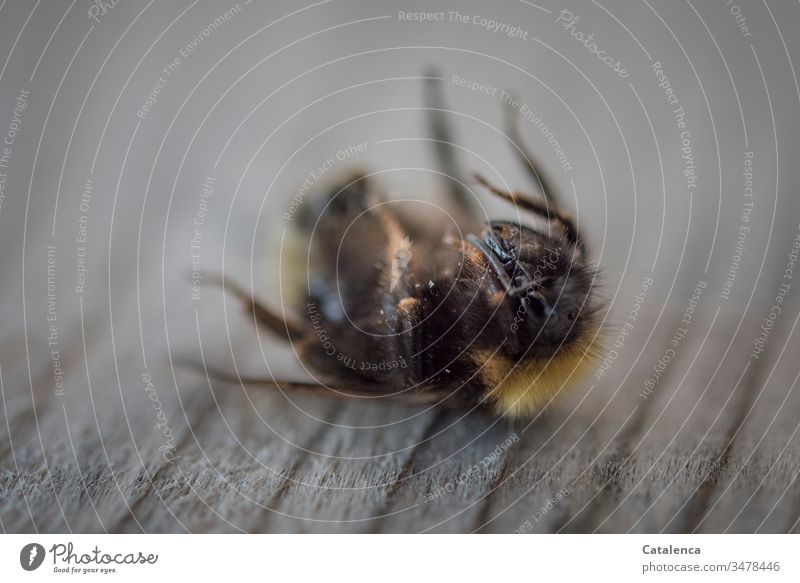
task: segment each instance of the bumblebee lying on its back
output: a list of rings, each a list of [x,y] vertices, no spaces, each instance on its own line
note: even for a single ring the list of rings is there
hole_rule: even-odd
[[[512,221],[493,221],[481,228],[470,195],[463,187],[453,187],[449,195],[463,238],[453,233],[433,232],[393,212],[371,189],[369,180],[357,175],[324,197],[304,204],[296,220],[308,245],[306,296],[296,303],[294,315],[280,315],[260,304],[241,289],[223,281],[224,285],[242,298],[260,323],[293,343],[301,359],[325,385],[254,379],[234,379],[288,387],[326,389],[349,396],[386,397],[407,402],[453,405],[488,404],[498,414],[516,417],[534,414],[583,368],[593,352],[598,304],[594,296],[595,271],[590,265],[583,240],[571,218],[561,211],[549,187],[519,144],[514,118],[509,114],[509,135],[525,165],[543,192],[542,200],[500,190],[478,176],[477,181],[490,192],[545,220],[547,227],[541,231]],[[427,90],[437,155],[448,177],[457,175],[437,82],[431,79]]]

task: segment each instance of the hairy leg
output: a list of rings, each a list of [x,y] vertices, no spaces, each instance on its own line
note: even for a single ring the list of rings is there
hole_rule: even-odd
[[[530,153],[521,138],[518,121],[519,117],[517,110],[507,104],[504,111],[504,115],[506,132],[511,141],[515,151],[521,163],[525,166],[533,181],[541,191],[548,207],[552,207],[556,212],[560,209],[560,204],[550,184],[547,180],[543,172],[537,168],[534,157]]]
[[[272,311],[250,295],[237,284],[231,282],[220,274],[214,274],[203,277],[206,282],[221,286],[226,291],[230,291],[242,301],[246,310],[254,316],[255,320],[277,335],[287,340],[291,340],[301,337],[304,333],[302,326],[290,317],[285,317]]]
[[[466,187],[460,181],[462,175],[456,157],[456,151],[450,126],[447,121],[446,116],[447,107],[442,92],[442,83],[441,74],[436,70],[432,70],[427,73],[430,78],[426,81],[425,94],[425,103],[428,113],[434,149],[438,164],[446,178],[448,187],[448,196],[452,212],[460,224],[466,226],[466,231],[475,228],[474,223],[481,222],[482,212],[479,203]]]

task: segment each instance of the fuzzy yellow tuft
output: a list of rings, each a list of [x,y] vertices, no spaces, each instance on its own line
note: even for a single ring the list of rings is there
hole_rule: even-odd
[[[558,393],[568,382],[573,382],[581,377],[591,365],[591,350],[571,350],[562,355],[556,355],[553,359],[515,365],[503,357],[480,351],[475,357],[475,361],[481,368],[481,378],[487,387],[492,387],[488,392],[488,398],[497,414],[513,418],[529,417],[542,409],[552,397]]]

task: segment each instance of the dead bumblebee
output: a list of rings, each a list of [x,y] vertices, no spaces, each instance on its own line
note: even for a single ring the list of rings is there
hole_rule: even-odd
[[[458,217],[461,235],[428,226],[392,211],[392,206],[380,199],[364,176],[355,176],[326,195],[304,203],[295,220],[307,245],[302,287],[307,293],[296,299],[293,314],[279,314],[255,300],[237,286],[219,280],[241,298],[259,323],[292,343],[298,355],[322,384],[236,378],[236,382],[271,384],[283,388],[304,388],[353,397],[382,397],[396,401],[454,406],[488,405],[499,415],[517,417],[533,415],[583,370],[593,354],[599,304],[595,296],[595,269],[591,266],[582,237],[519,142],[515,119],[509,110],[507,120],[509,136],[525,166],[544,196],[540,199],[498,189],[479,176],[476,181],[489,192],[543,220],[544,228],[537,229],[512,221],[492,221],[481,227],[473,196],[462,186],[453,186],[448,193],[451,216]],[[457,176],[454,152],[445,119],[438,81],[430,79],[426,91],[437,157],[447,176]]]

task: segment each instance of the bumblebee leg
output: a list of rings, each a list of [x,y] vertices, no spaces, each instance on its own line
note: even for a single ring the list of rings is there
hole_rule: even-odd
[[[229,281],[223,275],[214,274],[204,276],[204,280],[212,284],[221,286],[225,291],[230,291],[242,301],[247,312],[252,314],[258,322],[267,327],[270,331],[287,340],[298,338],[304,334],[303,328],[297,323],[272,311],[254,298],[238,285]]]
[[[478,183],[494,194],[520,207],[548,220],[557,222],[562,226],[566,238],[572,243],[577,245],[582,252],[584,249],[584,244],[573,221],[567,214],[560,212],[553,208],[549,208],[546,202],[533,199],[519,192],[511,192],[505,191],[489,183],[483,176],[476,174],[475,177]]]
[[[423,359],[420,353],[422,349],[422,336],[419,331],[414,329],[424,317],[423,308],[419,299],[407,297],[400,300],[395,307],[394,337],[396,354],[403,355],[402,358],[407,361],[413,383],[419,383],[423,378],[424,372],[422,367]]]
[[[424,405],[455,406],[442,400],[442,395],[436,391],[428,390],[424,387],[416,391],[405,391],[388,394],[384,394],[377,390],[370,388],[345,389],[317,383],[280,380],[281,379],[244,377],[237,374],[233,374],[208,366],[204,363],[200,363],[188,360],[180,360],[178,363],[192,368],[209,379],[242,386],[263,386],[283,392],[285,390],[318,394],[343,399],[387,399],[394,403],[400,403],[408,405]]]
[[[517,110],[506,102],[504,113],[506,132],[514,147],[516,153],[520,161],[527,169],[532,179],[541,191],[548,206],[551,206],[556,212],[560,207],[559,203],[551,186],[544,176],[543,172],[537,169],[534,158],[530,153],[522,140],[520,136]]]
[[[425,103],[428,113],[435,153],[438,163],[448,182],[448,195],[454,207],[454,211],[460,215],[465,214],[468,219],[477,220],[481,216],[479,206],[467,188],[462,185],[460,181],[461,173],[456,158],[452,139],[452,133],[446,119],[446,106],[442,93],[442,81],[440,72],[435,69],[428,71],[425,92]]]

